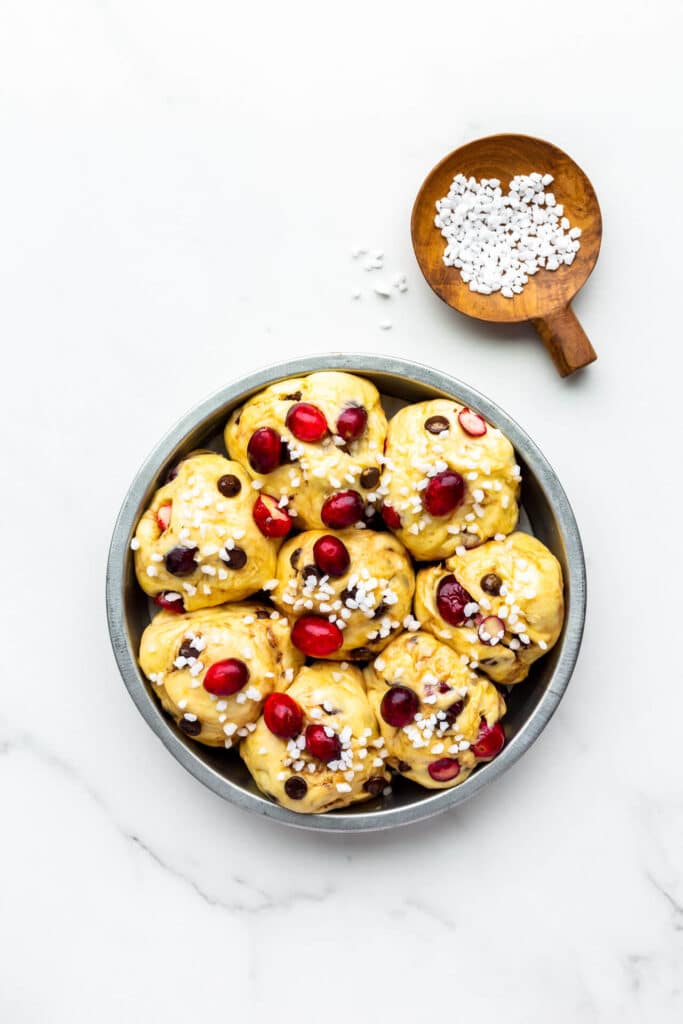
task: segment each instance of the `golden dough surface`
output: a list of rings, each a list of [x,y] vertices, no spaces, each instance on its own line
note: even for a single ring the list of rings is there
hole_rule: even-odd
[[[427,788],[450,788],[464,781],[480,761],[470,749],[477,739],[482,718],[490,727],[506,713],[504,700],[492,683],[475,672],[449,647],[425,631],[400,635],[364,672],[369,701],[377,717],[388,755],[388,763],[406,777]],[[404,686],[414,691],[419,700],[419,709],[413,722],[403,727],[390,726],[381,715],[382,700],[392,685]],[[430,776],[428,765],[443,758],[459,761],[460,773],[450,781],[440,782]]]
[[[320,509],[327,498],[338,491],[355,490],[364,498],[375,491],[376,481],[367,487],[361,479],[365,471],[367,479],[378,478],[387,425],[379,393],[370,381],[348,373],[324,371],[274,384],[258,393],[232,415],[225,429],[225,443],[228,451],[262,487],[263,492],[279,499],[290,498],[290,514],[296,512],[296,525],[300,528],[324,528]],[[287,445],[293,460],[266,474],[256,473],[249,463],[248,444],[255,431],[263,427],[274,428]],[[311,403],[324,413],[331,434],[316,444],[297,440],[286,425],[288,411],[298,402]],[[336,444],[334,432],[339,415],[348,405],[362,405],[367,413],[367,427],[360,438],[343,446]]]
[[[438,399],[404,407],[389,421],[381,490],[384,499],[400,516],[401,526],[394,531],[417,561],[439,560],[450,556],[459,548],[470,548],[496,535],[509,533],[517,524],[520,474],[511,442],[498,429],[489,424],[483,437],[470,437],[457,420],[463,405],[451,400]],[[459,473],[465,481],[465,499],[450,515],[439,517],[430,516],[424,507],[423,493],[431,477],[448,469]],[[435,419],[444,420],[448,428],[437,434],[431,433],[424,424]]]
[[[232,747],[251,731],[261,712],[263,700],[272,690],[285,690],[303,661],[303,656],[291,646],[288,621],[273,610],[254,602],[243,602],[181,614],[165,611],[158,613],[144,631],[140,644],[139,663],[165,710],[186,734],[206,745]],[[217,662],[235,658],[245,663],[249,671],[249,678],[245,686],[236,693],[222,697],[208,693],[203,684],[208,667]]]
[[[515,532],[502,541],[491,541],[448,560],[444,567],[431,567],[418,572],[415,600],[416,615],[422,626],[462,655],[478,663],[478,668],[496,682],[509,685],[520,682],[527,677],[531,664],[554,646],[560,634],[564,616],[563,577],[559,562],[540,540],[524,532]],[[472,617],[462,626],[451,625],[442,618],[437,605],[437,590],[441,580],[452,574],[478,606],[471,614],[498,616],[505,625],[505,635],[497,644],[482,643]],[[497,590],[498,584],[494,577],[501,582],[497,595],[482,588],[482,580]]]
[[[181,596],[185,609],[189,611],[244,599],[255,593],[273,578],[279,541],[264,537],[254,521],[252,511],[258,495],[251,485],[251,479],[241,466],[215,453],[192,455],[179,464],[176,477],[157,490],[138,525],[135,537],[135,568],[139,584],[149,596],[170,592]],[[175,548],[195,549],[194,566],[189,573],[179,576],[167,570],[167,555]],[[228,498],[218,490],[218,482],[227,476],[237,481],[238,493]],[[159,511],[170,504],[170,523],[163,531],[158,520]]]
[[[289,539],[280,550],[276,571],[278,586],[269,594],[274,603],[283,613],[295,618],[305,614],[319,614],[326,618],[334,618],[343,632],[344,646],[332,656],[336,659],[367,660],[384,648],[404,627],[404,620],[410,619],[415,585],[415,576],[410,556],[398,539],[387,533],[351,529],[343,531],[307,531]],[[313,551],[316,540],[331,535],[343,542],[350,556],[349,570],[337,578],[324,575],[316,568]]]
[[[322,725],[334,731],[341,741],[341,760],[326,764],[305,750],[304,731],[299,737],[289,740],[282,739],[270,732],[262,716],[256,727],[240,746],[240,753],[260,790],[288,809],[301,813],[321,813],[371,799],[389,785],[390,776],[384,765],[384,744],[366,694],[360,669],[345,663],[316,662],[301,669],[286,693],[301,706],[304,716],[303,731],[310,725]],[[292,778],[305,781],[305,793],[300,799],[291,799],[285,787]]]

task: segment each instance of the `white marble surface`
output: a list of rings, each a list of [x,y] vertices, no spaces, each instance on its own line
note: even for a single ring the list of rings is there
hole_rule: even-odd
[[[4,0],[0,14],[0,336],[2,340],[2,625],[4,664],[0,726],[0,1019],[8,1024],[220,1020],[421,1020],[443,1015],[483,1022],[675,1022],[683,1017],[683,824],[679,594],[681,487],[679,447],[681,202],[658,192],[677,189],[683,149],[674,90],[680,83],[680,4],[451,3],[237,4],[148,0]],[[424,826],[354,839],[289,831],[231,808],[186,775],[149,731],[124,691],[109,648],[103,603],[105,555],[117,507],[142,456],[189,405],[236,375],[285,356],[335,349],[373,351],[419,359],[460,376],[503,404],[540,443],[564,481],[583,531],[590,577],[588,629],[576,675],[555,719],[523,762],[475,801]],[[529,328],[493,330],[453,315],[430,293],[417,273],[407,232],[412,198],[426,171],[458,142],[502,129],[545,135],[574,155],[598,187],[606,228],[601,261],[575,307],[601,356],[597,366],[563,383]],[[349,299],[369,278],[349,257],[351,247],[383,247],[388,271],[406,270],[410,290],[402,297]]]

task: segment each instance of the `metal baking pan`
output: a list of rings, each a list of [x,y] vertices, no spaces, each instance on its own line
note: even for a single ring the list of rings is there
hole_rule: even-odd
[[[302,358],[274,365],[233,382],[204,401],[179,421],[149,455],[130,486],[114,528],[107,568],[106,592],[109,629],[114,652],[124,682],[139,711],[173,756],[197,779],[225,799],[245,809],[295,827],[331,832],[355,832],[387,829],[422,820],[453,807],[472,796],[511,767],[534,742],[553,715],[570,680],[579,651],[585,619],[586,579],[581,541],[574,515],[557,476],[534,442],[498,405],[462,382],[436,370],[405,360],[360,354],[331,354]],[[164,712],[137,664],[138,642],[154,608],[136,583],[130,545],[138,520],[174,462],[196,448],[210,448],[224,452],[222,434],[230,412],[256,392],[276,381],[321,370],[341,370],[361,374],[374,382],[383,396],[389,415],[404,403],[444,397],[455,399],[476,410],[504,432],[515,447],[522,472],[520,527],[535,534],[551,549],[562,565],[565,581],[566,618],[560,640],[548,654],[533,665],[529,677],[505,695],[509,710],[504,720],[508,744],[494,761],[479,766],[465,782],[449,790],[430,791],[397,777],[391,796],[322,815],[296,814],[276,804],[259,793],[237,753],[201,746],[182,734]]]

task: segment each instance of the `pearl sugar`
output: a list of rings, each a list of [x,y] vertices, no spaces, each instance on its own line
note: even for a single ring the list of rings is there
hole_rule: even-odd
[[[469,284],[470,290],[484,294],[499,292],[507,299],[521,293],[529,278],[541,269],[555,271],[562,265],[571,265],[579,248],[580,228],[571,226],[562,205],[557,203],[554,194],[544,189],[554,181],[551,174],[533,173],[515,176],[510,183],[508,192],[503,194],[500,181],[494,178],[477,180],[462,174],[455,175],[447,196],[436,202],[437,215],[434,222],[447,242],[443,257],[444,265],[459,268],[462,280]]]

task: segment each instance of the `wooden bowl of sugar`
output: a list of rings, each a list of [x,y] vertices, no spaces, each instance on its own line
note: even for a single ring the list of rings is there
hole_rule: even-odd
[[[415,200],[410,226],[416,258],[429,285],[450,307],[479,320],[510,323],[532,322],[562,376],[567,376],[598,357],[569,304],[592,272],[598,256],[602,237],[602,219],[596,194],[588,177],[566,153],[546,141],[523,135],[501,134],[470,142],[445,157],[428,175]]]

